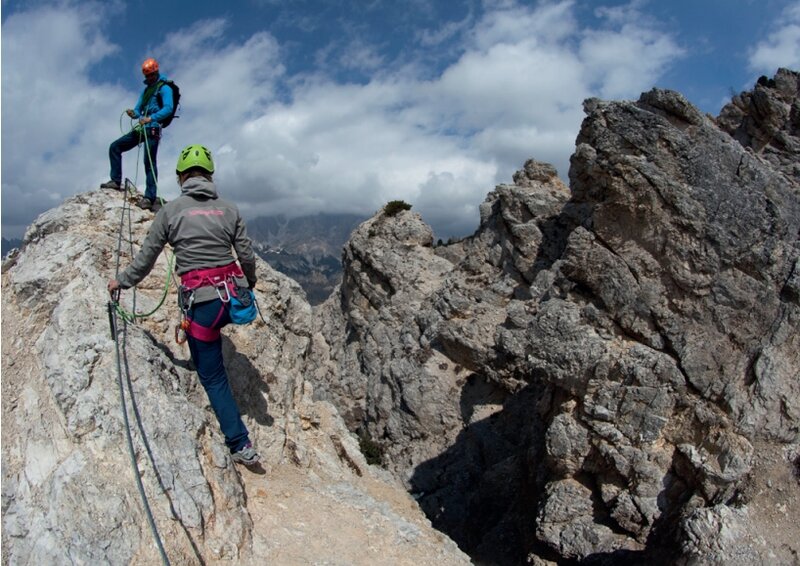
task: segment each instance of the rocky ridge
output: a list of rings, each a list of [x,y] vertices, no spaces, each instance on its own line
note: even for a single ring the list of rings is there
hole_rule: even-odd
[[[381,446],[385,465],[403,479],[434,523],[479,562],[503,564],[542,563],[797,563],[800,505],[797,476],[800,416],[800,176],[797,169],[800,76],[782,69],[776,77],[735,98],[716,119],[702,114],[678,93],[655,89],[630,102],[585,101],[586,114],[571,162],[569,190],[551,166],[530,160],[509,185],[498,186],[481,206],[481,224],[475,235],[454,246],[433,247],[429,228],[412,212],[376,217],[361,226],[345,247],[342,290],[320,308],[308,361],[318,395],[334,402],[352,429]]]
[[[262,264],[257,294],[268,321],[226,331],[226,356],[237,398],[266,462],[263,474],[233,468],[184,352],[170,337],[177,314],[172,300],[144,322],[124,328],[125,362],[150,447],[134,436],[138,467],[173,563],[237,563],[468,564],[449,537],[478,564],[795,564],[798,559],[800,424],[800,177],[796,168],[800,75],[784,69],[731,101],[718,118],[703,115],[678,93],[654,89],[634,101],[587,100],[567,188],[550,165],[529,160],[509,184],[496,187],[481,206],[481,225],[472,237],[447,246],[434,246],[432,231],[415,212],[373,216],[354,231],[343,252],[344,277],[337,293],[312,309],[298,285]],[[105,280],[114,270],[120,214],[119,196],[95,192],[77,196],[35,221],[19,253],[3,264],[3,557],[9,563],[150,563],[159,561],[131,479],[106,311]],[[166,258],[137,292],[137,310],[150,311],[160,300],[166,276]],[[148,217],[134,210],[132,242],[141,242]],[[366,464],[354,435],[385,469]]]
[[[161,561],[141,503],[128,453],[119,389],[124,390],[138,469],[170,564],[319,564],[324,563],[373,564],[385,559],[398,564],[465,564],[469,562],[450,540],[434,530],[408,494],[387,473],[366,463],[356,442],[330,404],[311,400],[311,385],[302,377],[301,364],[310,343],[313,313],[299,285],[260,262],[257,296],[267,318],[248,327],[227,327],[224,339],[225,360],[240,407],[265,464],[257,470],[233,466],[204,392],[188,362],[188,350],[173,340],[173,328],[179,317],[172,287],[163,307],[139,323],[120,328],[121,381],[109,323],[105,282],[116,271],[118,246],[123,268],[131,259],[131,243],[140,244],[149,225],[149,214],[134,208],[127,216],[133,229],[119,240],[122,195],[98,191],[78,195],[38,218],[27,232],[22,250],[3,264],[2,528],[3,564],[155,564]],[[123,292],[122,307],[146,314],[159,305],[167,279],[168,254],[162,254],[154,270],[135,293]]]

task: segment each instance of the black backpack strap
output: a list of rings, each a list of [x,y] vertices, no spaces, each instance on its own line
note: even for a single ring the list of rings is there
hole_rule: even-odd
[[[164,105],[163,98],[161,94],[161,88],[169,83],[163,80],[158,80],[157,87],[155,93],[156,99],[160,110]]]

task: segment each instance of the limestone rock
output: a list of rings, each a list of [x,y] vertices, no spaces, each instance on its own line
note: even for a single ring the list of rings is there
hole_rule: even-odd
[[[798,74],[781,69],[774,80],[736,98],[717,120],[702,114],[678,93],[655,89],[630,102],[587,101],[566,188],[549,165],[530,160],[509,185],[498,185],[481,206],[481,225],[471,238],[431,249],[425,228],[410,212],[395,218],[375,217],[360,227],[345,248],[342,289],[315,311],[313,344],[306,362],[318,396],[331,400],[345,416],[349,427],[382,447],[385,466],[406,482],[433,523],[476,560],[504,564],[551,560],[690,561],[710,545],[720,544],[715,556],[741,556],[745,563],[769,563],[768,542],[743,555],[733,547],[743,543],[735,534],[716,542],[706,540],[722,519],[731,534],[747,531],[724,517],[755,516],[765,494],[742,500],[765,456],[797,442],[800,423],[800,306],[797,281],[800,256],[800,187],[796,170]],[[792,479],[783,484],[790,516],[800,513],[798,483]],[[790,551],[798,553],[797,537],[788,536]],[[762,528],[766,541],[777,536]]]
[[[782,70],[734,99],[717,119],[704,115],[678,93],[654,88],[633,102],[587,100],[566,187],[550,165],[529,159],[509,184],[498,185],[480,206],[480,225],[473,236],[446,246],[433,246],[432,231],[415,212],[379,213],[358,227],[343,250],[343,283],[324,304],[311,308],[298,285],[263,265],[257,295],[268,320],[225,332],[225,356],[246,420],[267,463],[265,476],[233,469],[183,350],[169,340],[176,315],[171,302],[143,322],[123,328],[126,369],[149,443],[133,437],[138,469],[176,563],[192,563],[198,553],[208,562],[457,564],[468,562],[447,536],[476,562],[507,565],[527,563],[789,564],[800,554],[800,337],[800,188],[797,165],[798,73]],[[3,550],[13,563],[52,562],[65,553],[84,563],[152,562],[157,559],[131,480],[115,374],[114,342],[109,339],[104,279],[113,272],[120,207],[109,195],[92,193],[75,197],[31,226],[22,249],[3,265]],[[136,310],[153,310],[163,290],[167,264],[163,258],[137,295]],[[135,210],[133,241],[140,243],[148,218]],[[386,469],[368,465],[362,451]]]
[[[800,140],[797,135],[800,124],[800,105],[797,94],[800,87],[800,78],[796,72],[781,68],[773,78],[761,77],[752,91],[743,92],[734,97],[722,110],[717,120],[720,127],[730,134],[746,148],[751,150],[750,155],[766,160],[796,181],[800,176],[800,165],[797,160],[800,153]]]
[[[167,279],[168,253],[162,254],[154,270],[135,293],[123,292],[121,306],[131,312],[146,313],[155,309],[168,289],[163,307],[135,324],[120,324],[117,343],[111,339],[105,284],[115,274],[117,249],[121,249],[121,268],[126,266],[149,226],[149,214],[134,208],[126,217],[121,194],[98,191],[78,195],[38,218],[27,232],[22,250],[3,265],[2,330],[3,335],[2,460],[3,558],[7,564],[57,564],[65,562],[92,564],[152,564],[160,561],[131,468],[121,396],[125,399],[135,461],[161,539],[172,564],[289,564],[335,562],[370,565],[386,559],[399,564],[466,564],[469,560],[443,535],[433,530],[409,495],[384,471],[370,466],[331,405],[312,401],[312,388],[300,371],[312,337],[312,310],[298,285],[260,262],[256,293],[265,318],[247,327],[227,327],[223,340],[226,364],[244,419],[265,463],[255,471],[233,466],[202,387],[188,364],[188,350],[172,340],[178,313],[172,288]]]

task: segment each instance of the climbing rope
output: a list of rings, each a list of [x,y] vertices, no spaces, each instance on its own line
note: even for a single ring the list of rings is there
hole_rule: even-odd
[[[134,179],[134,184],[138,186],[139,165],[140,161],[142,145],[144,145],[147,157],[151,167],[151,171],[156,171],[150,151],[150,145],[147,139],[147,128],[142,125],[141,128],[144,139],[144,144],[140,144],[137,147],[137,151],[136,164],[137,162],[136,173]],[[120,116],[120,130],[122,134],[124,134],[134,130],[138,125],[134,123],[134,119],[129,117],[129,127],[127,131],[123,128],[123,117],[127,115],[127,111],[123,111]],[[156,199],[160,198],[160,193],[157,175],[154,174],[154,179],[156,187]]]
[[[131,426],[129,420],[122,374],[122,355],[120,344],[117,317],[119,298],[119,291],[117,289],[108,304],[109,319],[112,338],[115,343],[117,373],[121,407],[125,428],[128,450],[139,493],[150,528],[157,545],[163,564],[169,566],[169,561],[156,525],[139,472],[132,437]],[[115,279],[119,274],[123,225],[127,208],[129,213],[129,205],[127,198],[128,179],[126,179],[126,189],[124,197],[119,234],[115,272]],[[142,437],[147,446],[146,439],[130,381],[130,375],[127,371],[131,402],[140,430]],[[123,316],[123,327],[127,346],[127,321]]]
[[[110,308],[111,332],[114,339],[116,350],[116,359],[118,379],[118,385],[120,396],[121,406],[125,427],[127,443],[130,459],[140,496],[151,531],[155,540],[164,565],[169,566],[170,563],[153,517],[138,469],[135,452],[132,439],[131,426],[128,418],[127,405],[125,401],[125,392],[122,377],[122,365],[121,361],[122,357],[120,350],[120,343],[118,339],[118,330],[116,318],[114,310]],[[132,396],[131,401],[135,407],[135,401]],[[135,413],[138,419],[138,410]]]
[[[173,279],[174,264],[175,254],[169,254],[167,265],[167,275],[164,290],[158,303],[151,311],[144,313],[139,313],[135,312],[135,303],[136,289],[133,290],[134,302],[134,306],[131,312],[127,311],[117,303],[116,309],[120,316],[122,318],[128,322],[134,323],[138,319],[143,319],[153,315],[164,303],[168,295],[170,284]]]
[[[123,127],[123,116],[127,116],[127,111],[123,111],[120,117],[120,130],[122,134],[127,134],[134,131],[139,125],[134,119],[129,117],[129,126],[126,131]],[[135,161],[136,167],[133,183],[134,187],[138,186],[139,166],[141,155],[141,142],[137,146],[137,153]],[[158,190],[158,182],[155,178],[157,190]],[[152,169],[152,158],[150,162]],[[148,152],[148,157],[150,157],[149,150]],[[141,130],[144,130],[143,126]]]
[[[163,493],[167,497],[173,517],[178,521],[178,515],[162,481],[144,427],[135,397],[127,359],[127,324],[152,315],[162,306],[168,293],[174,265],[174,253],[167,260],[167,276],[164,290],[161,299],[154,309],[146,313],[136,313],[136,289],[133,290],[132,307],[130,313],[119,305],[119,289],[116,290],[108,304],[108,312],[111,334],[115,344],[118,388],[130,459],[145,514],[163,564],[169,566],[170,564],[154,519],[138,468],[133,442],[133,438],[123,382],[123,359],[130,403],[141,439],[154,471],[155,476]],[[124,228],[127,216],[129,250],[130,258],[134,257],[131,207],[128,199],[131,194],[136,192],[136,185],[127,178],[125,179],[115,262],[115,279],[119,278]],[[200,564],[205,563],[196,545],[183,523],[179,521],[183,528]],[[153,165],[145,128],[142,129],[148,158],[153,171]],[[122,322],[124,341],[120,344],[118,315]],[[138,180],[139,161],[141,149],[140,144],[136,160],[137,166],[135,178]]]
[[[151,169],[154,173],[154,179],[156,186],[156,199],[160,199],[158,183],[155,173],[155,169],[147,138],[147,128],[142,125],[142,133],[145,143],[137,145],[136,172],[132,184],[126,177],[125,182],[125,200],[123,204],[123,216],[121,220],[117,256],[117,273],[118,275],[121,248],[122,226],[124,219],[125,206],[127,202],[127,197],[130,192],[130,186],[136,187],[138,182],[139,166],[142,145],[144,145],[146,153]],[[174,254],[169,254],[167,262],[167,275],[163,293],[159,302],[152,310],[146,313],[136,313],[135,307],[136,292],[134,288],[133,295],[134,306],[130,313],[117,304],[117,311],[122,319],[132,323],[139,319],[143,319],[153,315],[164,303],[168,294],[170,283],[173,277],[173,271],[175,259]],[[130,208],[128,205],[128,219],[130,250],[131,257],[134,257],[132,237],[132,224],[130,220]],[[120,117],[120,128],[122,131],[122,116],[127,115],[124,111]],[[135,127],[131,118],[131,130]]]
[[[153,173],[154,180],[156,187],[156,198],[157,202],[160,198],[160,194],[156,172],[150,151],[150,145],[147,139],[147,127],[142,126],[143,135],[144,139],[144,145],[148,160],[150,164],[151,170]],[[138,165],[137,166],[137,176],[138,174]]]
[[[143,319],[153,315],[164,303],[168,294],[170,284],[173,279],[175,256],[169,253],[167,263],[167,273],[164,290],[158,303],[151,311],[144,313],[137,313],[135,308],[136,298],[136,289],[133,287],[133,306],[130,312],[126,310],[116,303],[115,309],[123,320],[133,323],[138,319]],[[123,227],[125,223],[125,215],[127,212],[128,220],[128,240],[130,247],[129,252],[132,259],[135,255],[133,248],[133,243],[132,224],[130,216],[130,206],[127,198],[131,191],[131,187],[136,187],[127,177],[124,182],[125,188],[123,195],[123,207],[118,236],[115,271],[117,277],[120,269],[120,264],[122,253],[122,243]]]
[[[109,319],[112,338],[115,342],[118,385],[129,453],[140,496],[151,531],[155,540],[164,565],[169,566],[169,562],[150,507],[139,472],[134,449],[131,429],[123,384],[123,359],[129,399],[142,442],[162,492],[167,498],[172,516],[182,527],[200,565],[206,564],[191,535],[179,517],[172,500],[168,493],[158,469],[145,430],[134,392],[127,356],[127,324],[147,315],[132,315],[119,307],[119,291],[117,289],[108,304]],[[127,196],[132,183],[126,178],[118,236],[115,271],[115,279],[119,276],[125,220],[127,216],[129,251],[133,257],[133,244],[131,216],[131,208]],[[120,347],[120,331],[117,318],[118,314],[122,321],[123,343]],[[168,275],[165,296],[168,291],[170,279]],[[134,290],[134,309],[135,313],[135,288]],[[164,301],[163,296],[159,308]]]

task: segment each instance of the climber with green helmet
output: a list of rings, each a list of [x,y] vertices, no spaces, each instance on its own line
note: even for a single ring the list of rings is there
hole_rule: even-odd
[[[230,387],[222,356],[222,345],[219,329],[231,322],[225,297],[221,295],[219,282],[229,278],[239,286],[253,288],[256,283],[256,262],[251,242],[246,233],[246,227],[235,205],[218,197],[216,186],[213,181],[214,165],[210,151],[202,145],[191,145],[181,150],[176,168],[182,195],[163,206],[156,215],[140,250],[129,267],[108,283],[109,292],[133,287],[143,280],[153,267],[164,246],[168,243],[173,247],[176,260],[175,269],[182,282],[180,302],[191,325],[187,327],[187,339],[194,365],[214,411],[234,461],[249,465],[256,463],[259,457],[252,444]]]

